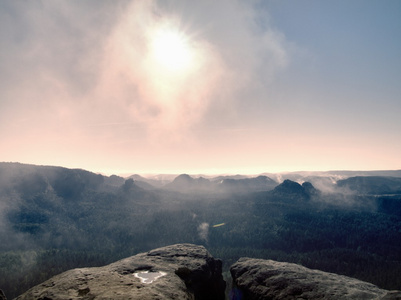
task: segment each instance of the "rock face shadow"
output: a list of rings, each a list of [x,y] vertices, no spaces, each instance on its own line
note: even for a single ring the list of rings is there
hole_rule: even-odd
[[[164,272],[145,271],[141,271],[143,272],[138,272],[134,273],[134,276],[140,279],[142,283],[149,284],[153,283],[155,281],[159,278],[168,274]]]

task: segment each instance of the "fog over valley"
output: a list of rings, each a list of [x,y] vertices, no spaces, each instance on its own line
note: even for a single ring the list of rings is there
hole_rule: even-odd
[[[106,176],[79,169],[11,163],[0,163],[0,198],[1,212],[0,235],[1,287],[9,297],[14,297],[51,276],[72,268],[87,266],[98,266],[154,248],[179,243],[192,243],[206,246],[213,255],[222,259],[226,269],[240,257],[246,256],[299,263],[308,267],[355,277],[388,289],[398,289],[401,283],[401,171],[307,172],[262,175],[249,177],[243,175],[205,176],[181,174],[169,180],[169,176],[149,177],[133,175],[124,178],[116,175]]]

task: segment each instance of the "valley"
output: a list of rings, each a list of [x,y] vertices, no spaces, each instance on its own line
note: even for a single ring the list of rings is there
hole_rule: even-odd
[[[385,289],[401,289],[401,171],[373,173],[289,174],[282,174],[280,180],[272,174],[250,177],[245,176],[201,177],[182,175],[163,183],[137,176],[133,179],[116,176],[105,176],[78,169],[10,163],[0,163],[0,287],[10,299],[54,275],[73,268],[99,266],[152,249],[178,243],[190,243],[206,246],[213,256],[223,260],[223,271],[227,277],[229,267],[240,257],[260,258],[300,264],[309,268],[351,276],[374,284]]]

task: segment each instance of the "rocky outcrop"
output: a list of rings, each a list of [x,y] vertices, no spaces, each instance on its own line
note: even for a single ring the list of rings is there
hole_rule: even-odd
[[[233,280],[234,289],[231,293],[231,299],[234,300],[240,299],[245,300],[268,299],[401,299],[401,291],[388,291],[380,289],[372,284],[364,282],[348,277],[316,270],[312,270],[296,264],[279,262],[269,260],[246,258],[240,258],[230,269]]]
[[[157,299],[224,300],[225,283],[222,277],[222,264],[220,260],[214,259],[204,247],[190,244],[178,244],[152,250],[146,253],[141,253],[103,267],[74,269],[56,276],[34,287],[14,300],[97,299],[133,299],[150,300]],[[387,291],[368,283],[344,276],[309,269],[296,264],[249,258],[241,258],[231,268],[231,273],[233,280],[233,288],[230,294],[230,300],[281,299],[380,299],[384,300],[401,299],[401,291]],[[0,293],[0,299],[5,299],[4,295]]]
[[[177,244],[138,254],[103,267],[74,269],[60,274],[33,288],[15,299],[17,300],[38,299],[132,299],[165,299],[224,300],[225,283],[222,277],[222,264],[220,260],[214,259],[204,247],[190,244]]]
[[[302,185],[296,182],[287,179],[272,190],[269,195],[273,199],[283,202],[292,202],[290,203],[299,202],[303,202],[310,199],[317,191],[311,183],[306,182]]]

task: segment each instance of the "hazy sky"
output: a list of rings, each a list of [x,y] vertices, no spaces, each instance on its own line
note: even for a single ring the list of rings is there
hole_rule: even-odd
[[[340,170],[401,169],[401,0],[267,1],[206,0],[198,1],[109,1],[103,0],[81,1],[19,1],[0,0],[0,160],[88,169],[95,172],[120,173],[249,173],[306,170]]]

